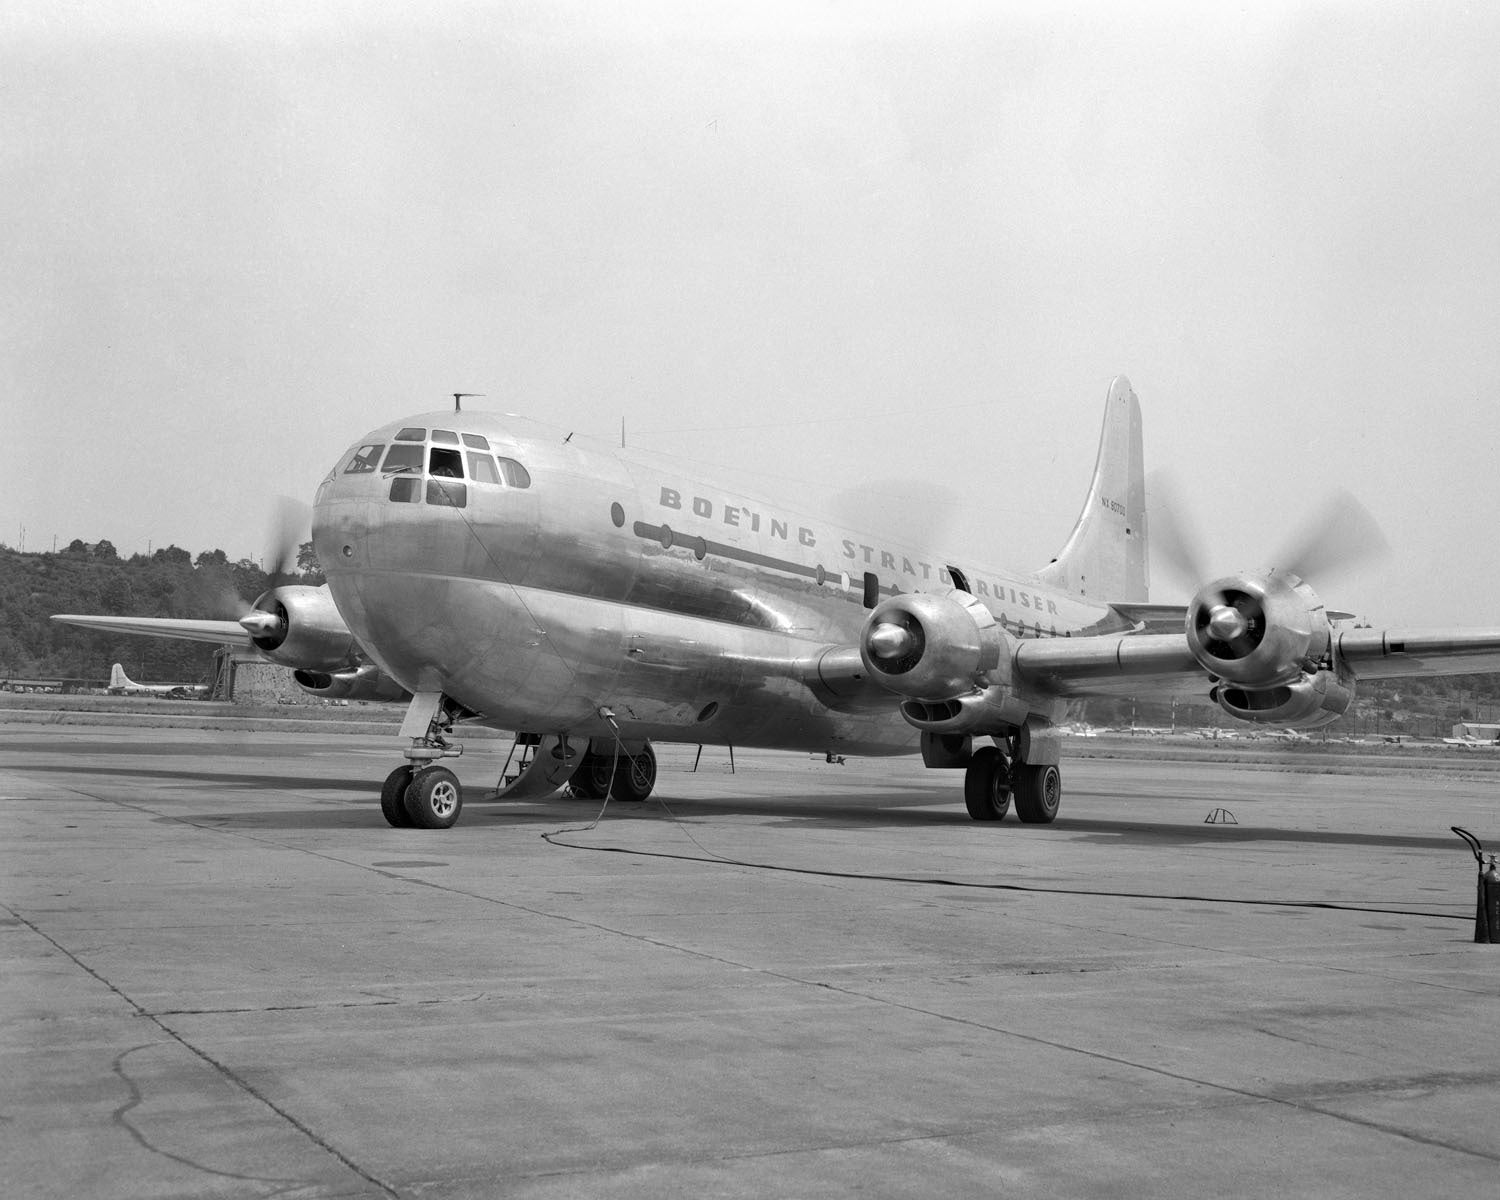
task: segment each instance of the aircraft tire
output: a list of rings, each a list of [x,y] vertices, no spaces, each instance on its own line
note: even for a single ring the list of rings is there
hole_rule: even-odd
[[[404,805],[413,825],[427,829],[443,829],[451,827],[457,820],[462,806],[462,790],[456,776],[445,768],[433,767],[415,775],[404,794]]]
[[[609,795],[615,800],[622,802],[641,802],[648,798],[654,788],[657,775],[657,763],[653,748],[648,743],[639,755],[632,756],[622,755],[618,758]]]
[[[413,823],[405,807],[405,793],[412,780],[413,768],[409,764],[398,767],[390,773],[384,782],[381,793],[381,807],[384,817],[391,826],[398,828],[409,828]]]
[[[964,795],[967,810],[972,819],[978,821],[998,821],[1004,818],[1010,807],[1010,779],[1005,760],[996,746],[987,746],[975,751],[965,772]]]
[[[1013,790],[1017,817],[1022,823],[1047,824],[1055,820],[1060,804],[1062,789],[1060,771],[1056,765],[1037,765],[1023,764],[1013,768]]]
[[[616,770],[612,756],[587,754],[569,781],[568,787],[572,794],[579,799],[596,801],[604,799],[609,791],[612,775]]]

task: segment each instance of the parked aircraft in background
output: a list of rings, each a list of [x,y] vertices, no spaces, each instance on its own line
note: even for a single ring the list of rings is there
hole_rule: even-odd
[[[583,796],[643,800],[655,785],[654,741],[770,747],[835,755],[921,754],[929,768],[962,770],[964,803],[976,821],[1052,822],[1062,795],[1060,722],[1075,697],[1200,694],[1237,719],[1259,726],[1312,728],[1332,722],[1353,704],[1357,679],[1500,670],[1500,630],[1343,629],[1301,576],[1349,549],[1333,521],[1323,542],[1270,569],[1225,576],[1202,585],[1185,609],[1148,603],[1146,498],[1139,402],[1123,376],[1109,386],[1096,468],[1079,520],[1058,556],[1035,572],[1015,572],[943,547],[900,543],[877,529],[857,530],[637,459],[628,452],[515,416],[440,410],[396,420],[357,439],[318,486],[311,533],[328,584],[272,587],[235,622],[64,615],[55,618],[84,626],[252,645],[317,695],[378,699],[410,694],[402,763],[384,781],[381,807],[390,824],[447,827],[460,815],[461,788],[440,760],[462,752],[455,734],[468,721],[521,732],[521,768],[502,796],[541,796],[566,784]]]
[[[148,684],[136,683],[127,676],[121,664],[117,662],[112,665],[108,688],[109,694],[122,695],[152,695],[168,698],[186,699],[201,698],[207,695],[210,688],[206,685],[179,683],[168,683]]]

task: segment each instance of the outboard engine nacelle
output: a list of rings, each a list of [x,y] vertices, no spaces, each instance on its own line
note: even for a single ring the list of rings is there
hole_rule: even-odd
[[[1332,671],[1322,670],[1311,674],[1304,674],[1292,683],[1256,690],[1230,685],[1220,685],[1213,690],[1212,697],[1226,713],[1239,719],[1257,723],[1314,728],[1330,724],[1348,711],[1356,697],[1353,679],[1341,680]]]
[[[334,672],[356,665],[356,645],[326,586],[291,585],[271,589],[257,599],[251,612],[238,622],[250,633],[254,645],[270,660],[282,665],[314,672]]]
[[[1273,573],[1267,576],[1226,577],[1209,584],[1195,595],[1186,613],[1185,634],[1191,652],[1204,669],[1219,679],[1249,691],[1262,691],[1284,685],[1293,686],[1306,674],[1317,672],[1327,661],[1331,644],[1331,627],[1323,604],[1311,588],[1295,575]]]
[[[310,694],[325,699],[388,702],[409,700],[411,694],[393,679],[371,663],[354,669],[332,673],[297,669],[292,676],[299,687]]]
[[[1008,637],[991,612],[971,594],[954,589],[945,593],[901,593],[880,603],[867,619],[860,638],[861,661],[872,676],[892,692],[915,700],[946,701],[998,684],[1008,684],[1010,660]]]

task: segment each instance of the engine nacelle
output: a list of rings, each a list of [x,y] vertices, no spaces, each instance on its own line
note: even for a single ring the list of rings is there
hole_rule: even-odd
[[[404,701],[410,699],[410,693],[373,664],[366,664],[354,669],[332,673],[297,669],[293,675],[294,681],[305,691],[320,698],[365,701]]]
[[[935,734],[992,734],[1023,725],[1031,709],[1006,687],[993,686],[986,689],[976,689],[964,695],[938,700],[907,699],[900,704],[900,712],[907,723],[924,732]]]
[[[1188,607],[1184,629],[1190,651],[1206,671],[1231,685],[1238,685],[1247,692],[1294,686],[1304,675],[1317,672],[1326,663],[1331,643],[1331,627],[1324,606],[1312,589],[1295,575],[1273,573],[1267,576],[1242,576],[1222,578],[1201,589]]]
[[[1213,690],[1212,697],[1226,713],[1238,719],[1257,723],[1314,728],[1329,724],[1347,712],[1356,697],[1353,679],[1341,680],[1331,671],[1323,670],[1309,674],[1304,674],[1291,683],[1257,690],[1221,685]]]
[[[860,637],[861,660],[871,676],[891,691],[912,700],[949,701],[1009,680],[1008,637],[989,610],[970,594],[956,589],[943,593],[901,593],[882,602],[870,613]]]
[[[270,661],[311,672],[336,672],[356,666],[356,643],[326,587],[296,585],[273,588],[257,599],[253,611],[239,622],[251,633],[253,643]]]

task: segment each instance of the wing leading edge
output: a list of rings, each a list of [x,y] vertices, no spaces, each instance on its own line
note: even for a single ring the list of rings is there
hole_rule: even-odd
[[[71,614],[56,614],[51,620],[91,629],[219,644],[228,644],[248,648],[252,646],[251,636],[237,621],[227,620],[157,618]]]

